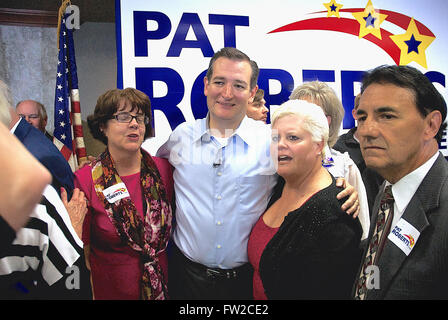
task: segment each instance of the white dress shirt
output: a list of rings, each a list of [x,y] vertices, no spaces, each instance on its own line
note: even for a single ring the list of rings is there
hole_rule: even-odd
[[[437,159],[439,152],[438,150],[429,160],[416,169],[399,180],[399,181],[392,185],[392,192],[394,199],[394,215],[391,226],[390,230],[392,231],[398,222],[401,218],[407,206],[417,190],[424,178],[427,174]],[[391,183],[386,180],[385,187]]]
[[[270,127],[261,122],[245,117],[235,132],[227,139],[216,139],[208,126],[208,117],[191,122],[184,122],[175,129],[166,143],[159,148],[156,156],[167,158],[175,169],[173,174],[176,199],[176,227],[173,235],[176,245],[189,259],[207,266],[225,269],[235,268],[248,262],[247,251],[247,242],[252,228],[265,209],[277,180],[276,169],[269,152],[271,133]]]

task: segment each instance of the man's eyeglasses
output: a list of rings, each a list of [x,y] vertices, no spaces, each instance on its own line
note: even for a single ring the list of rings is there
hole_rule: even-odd
[[[132,114],[125,112],[124,113],[120,113],[111,117],[115,118],[118,122],[123,123],[129,123],[134,119],[136,120],[138,124],[145,124],[145,125],[149,123],[149,118],[145,115],[140,114],[133,116]]]

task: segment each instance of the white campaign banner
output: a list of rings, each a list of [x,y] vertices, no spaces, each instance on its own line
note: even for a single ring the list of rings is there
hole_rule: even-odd
[[[448,63],[445,56],[448,51],[448,18],[448,2],[444,0],[417,0],[413,1],[397,0],[342,0],[310,1],[306,0],[256,1],[173,0],[165,1],[116,0],[116,15],[118,70],[118,88],[133,87],[146,93],[150,97],[154,114],[155,137],[144,142],[147,148],[153,155],[176,126],[183,122],[205,117],[207,112],[206,100],[203,94],[203,78],[213,53],[226,46],[233,46],[243,51],[258,64],[260,71],[258,84],[265,92],[266,105],[271,111],[287,99],[294,88],[305,81],[318,80],[327,82],[335,91],[343,102],[345,113],[342,129],[348,129],[356,125],[351,114],[354,98],[360,92],[360,82],[363,72],[383,64],[411,65],[425,73],[447,100],[446,77],[448,73]],[[439,149],[448,157],[446,132]]]

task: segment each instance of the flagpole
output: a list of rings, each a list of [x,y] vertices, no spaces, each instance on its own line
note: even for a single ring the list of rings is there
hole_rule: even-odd
[[[57,31],[58,39],[59,39],[60,28],[62,20],[63,17],[67,6],[70,5],[71,5],[71,0],[62,0],[61,6],[60,7],[58,11],[58,20]],[[58,42],[58,50],[60,45],[59,40]]]
[[[72,169],[72,171],[76,171],[80,163],[86,161],[86,151],[83,136],[82,122],[80,105],[77,73],[74,47],[72,30],[65,25],[66,8],[71,4],[71,0],[64,0],[61,5],[58,12],[58,60],[55,95],[55,109],[54,116],[55,118],[54,143],[65,157]]]

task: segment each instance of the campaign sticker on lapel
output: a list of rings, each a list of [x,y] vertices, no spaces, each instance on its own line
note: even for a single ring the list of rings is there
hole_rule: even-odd
[[[397,224],[387,237],[404,252],[408,256],[414,247],[421,233],[412,225],[402,218],[398,222]]]
[[[108,188],[103,190],[103,193],[105,197],[108,201],[110,203],[114,203],[119,200],[130,196],[128,191],[124,183],[119,183],[117,184],[112,186]]]

